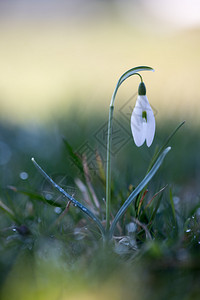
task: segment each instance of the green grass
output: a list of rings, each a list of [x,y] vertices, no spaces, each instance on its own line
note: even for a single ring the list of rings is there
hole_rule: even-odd
[[[115,235],[121,238],[116,238],[108,249],[102,246],[100,234],[94,224],[71,204],[66,214],[62,214],[68,202],[42,178],[31,162],[33,156],[54,180],[70,193],[75,193],[75,197],[84,204],[94,208],[105,225],[105,176],[105,150],[101,131],[106,121],[106,117],[96,116],[84,118],[72,113],[70,118],[50,124],[48,128],[35,128],[31,130],[12,126],[1,125],[1,140],[8,147],[1,153],[5,163],[1,165],[0,179],[1,183],[0,198],[0,269],[1,299],[111,299],[150,299],[199,299],[200,235],[199,190],[198,186],[200,173],[199,148],[199,132],[194,128],[189,128],[187,123],[179,130],[170,142],[172,149],[159,170],[148,186],[148,192],[142,196],[140,213],[136,220],[134,203],[128,209],[125,217],[121,219]],[[178,124],[174,123],[157,124],[156,138],[150,150],[144,146],[140,149],[135,146],[131,138],[128,122],[121,122],[127,132],[127,141],[112,158],[112,193],[111,210],[114,215],[130,193],[144,177],[154,153],[156,146],[161,146],[165,140]],[[86,150],[86,145],[98,151],[102,161],[95,162],[96,156],[87,159],[90,176],[88,183],[81,165],[82,161],[73,154],[73,150],[80,152]],[[95,192],[101,209],[97,210],[94,204],[85,203],[87,199],[93,200]],[[134,231],[128,231],[127,225],[138,221]],[[29,174],[27,179],[20,178],[21,171]],[[66,147],[63,138],[68,141],[72,148]],[[5,153],[11,153],[7,163]],[[124,133],[120,133],[119,138],[124,137]],[[87,192],[79,189],[84,186]]]

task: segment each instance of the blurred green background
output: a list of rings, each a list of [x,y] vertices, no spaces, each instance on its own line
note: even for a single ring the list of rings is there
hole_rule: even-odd
[[[119,132],[112,157],[113,167],[112,178],[115,189],[116,201],[125,197],[130,184],[136,186],[143,177],[157,145],[161,146],[163,142],[180,122],[186,120],[185,124],[171,141],[172,150],[150,185],[150,194],[156,192],[167,183],[172,190],[173,197],[182,207],[181,213],[186,217],[189,210],[199,204],[200,152],[200,104],[199,81],[200,59],[200,5],[199,1],[163,0],[124,0],[73,0],[41,1],[9,0],[0,2],[0,200],[20,215],[22,224],[30,226],[33,236],[16,236],[12,229],[14,224],[1,210],[0,233],[0,266],[1,270],[0,283],[3,284],[2,299],[28,299],[27,294],[32,299],[66,299],[66,295],[71,290],[70,299],[97,299],[108,297],[119,299],[133,296],[140,300],[153,295],[154,288],[161,287],[155,299],[178,299],[171,285],[171,277],[179,280],[176,286],[177,292],[184,296],[187,291],[187,284],[194,289],[194,297],[183,299],[196,299],[199,281],[190,270],[183,274],[175,270],[162,273],[162,263],[152,275],[152,262],[163,254],[164,260],[172,255],[163,245],[145,246],[150,255],[133,273],[128,260],[123,269],[118,257],[107,257],[105,261],[100,248],[96,261],[91,250],[80,243],[72,241],[74,228],[63,227],[63,232],[51,231],[51,226],[58,214],[49,208],[35,204],[31,208],[28,196],[15,193],[15,189],[37,193],[45,196],[46,185],[44,180],[34,167],[30,159],[33,155],[49,174],[61,181],[66,188],[75,188],[75,181],[80,175],[79,171],[70,159],[63,142],[63,136],[79,154],[86,153],[96,192],[101,201],[105,196],[105,191],[99,183],[96,174],[97,168],[94,157],[97,149],[105,168],[106,164],[106,128],[110,99],[118,79],[124,71],[136,66],[145,65],[155,68],[155,72],[141,72],[147,88],[147,95],[155,114],[157,128],[154,144],[149,148],[142,146],[139,150],[133,143],[130,127],[130,115],[135,103],[139,80],[135,77],[130,78],[121,86],[116,99],[114,128]],[[31,284],[36,278],[37,288],[30,289]],[[100,294],[97,283],[102,281],[103,288]],[[79,214],[71,213],[76,221],[80,218]],[[63,296],[59,295],[60,286],[64,287]],[[127,278],[127,271],[131,280],[124,282],[122,278]],[[171,252],[179,250],[183,250],[176,245]],[[148,287],[141,293],[144,282]],[[86,253],[85,259],[80,258],[81,253]],[[76,190],[76,196],[81,198],[81,194]],[[109,279],[105,285],[105,273]],[[198,225],[196,230],[199,238],[199,229]],[[33,211],[35,216],[27,215]],[[132,282],[139,288],[134,289]],[[166,191],[164,199],[169,197]],[[88,263],[92,257],[90,267]]]

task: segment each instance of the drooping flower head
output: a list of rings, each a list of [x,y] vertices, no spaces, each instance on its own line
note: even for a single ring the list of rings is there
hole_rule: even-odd
[[[142,146],[146,139],[146,143],[148,147],[150,147],[153,141],[155,132],[155,120],[153,111],[150,105],[146,95],[146,88],[144,82],[142,81],[139,86],[138,91],[138,96],[136,102],[136,104],[133,110],[131,117],[131,127],[133,138],[135,143],[138,147]]]

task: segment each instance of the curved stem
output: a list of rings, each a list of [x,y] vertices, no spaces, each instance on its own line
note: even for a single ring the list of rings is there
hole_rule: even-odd
[[[151,67],[141,66],[139,67],[133,68],[124,73],[119,79],[116,86],[112,96],[110,105],[109,114],[108,126],[107,147],[107,159],[106,180],[106,233],[108,234],[110,226],[110,212],[111,192],[111,152],[112,132],[112,125],[114,109],[114,104],[117,92],[121,84],[128,78],[133,75],[138,75],[142,82],[142,76],[137,72],[144,71],[148,71],[146,70],[154,71]]]

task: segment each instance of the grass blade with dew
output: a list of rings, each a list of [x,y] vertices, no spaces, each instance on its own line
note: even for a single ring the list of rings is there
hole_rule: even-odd
[[[84,213],[90,217],[96,224],[104,237],[105,234],[105,231],[99,219],[86,207],[79,202],[73,197],[70,195],[63,189],[57,184],[53,181],[51,177],[49,177],[46,173],[39,165],[35,160],[33,157],[32,159],[31,159],[35,166],[45,179],[60,192],[64,196],[73,203],[73,205],[77,207]]]
[[[155,174],[161,165],[166,155],[171,149],[171,147],[167,147],[161,154],[156,161],[149,172],[140,183],[127,199],[119,210],[112,223],[109,234],[109,238],[112,238],[116,225],[120,218],[126,211],[127,209],[134,199],[142,190],[152,178]]]

